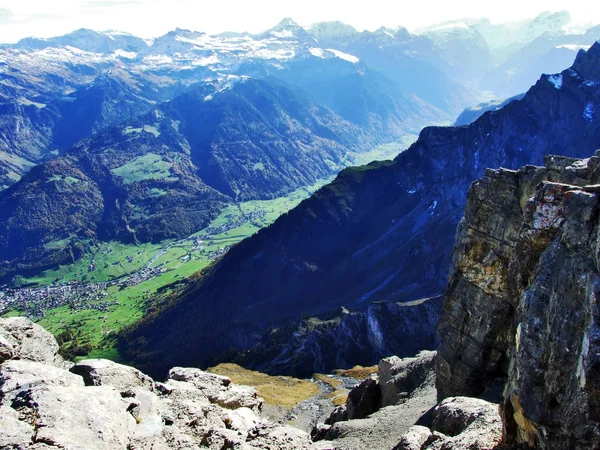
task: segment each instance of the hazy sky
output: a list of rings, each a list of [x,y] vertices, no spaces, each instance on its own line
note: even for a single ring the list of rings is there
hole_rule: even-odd
[[[375,29],[383,25],[394,27],[400,25],[413,29],[441,21],[465,17],[488,17],[494,22],[498,22],[533,17],[544,10],[557,11],[568,7],[575,21],[600,23],[600,2],[588,0],[572,0],[566,3],[562,0],[509,0],[497,1],[475,0],[365,0],[361,1],[343,0],[211,0],[0,0],[0,42],[9,43],[28,36],[47,37],[63,34],[82,27],[100,30],[116,30],[127,31],[142,37],[154,37],[178,27],[214,33],[228,30],[258,32],[270,28],[285,17],[291,17],[304,26],[319,21],[340,20],[361,29]]]

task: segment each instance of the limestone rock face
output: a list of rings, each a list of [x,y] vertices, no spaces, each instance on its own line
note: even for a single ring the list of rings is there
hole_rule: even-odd
[[[110,450],[127,447],[129,437],[136,425],[136,421],[127,411],[127,406],[115,388],[102,386],[96,387],[69,387],[49,386],[41,388],[25,391],[13,403],[35,428],[35,441],[61,448],[77,448]]]
[[[308,434],[295,428],[273,424],[257,414],[263,402],[254,388],[232,385],[230,379],[191,368],[174,368],[165,383],[155,383],[151,378],[134,368],[104,360],[85,360],[67,370],[63,361],[55,355],[59,347],[51,335],[27,319],[0,319],[4,360],[0,365],[0,449],[24,449],[39,450],[57,448],[72,450],[155,450],[208,448],[213,449],[233,448],[242,450],[265,449],[295,449],[308,450],[313,448]]]
[[[228,409],[241,408],[249,408],[258,412],[262,409],[263,401],[258,395],[258,391],[254,387],[231,385],[231,380],[225,376],[205,372],[199,369],[177,367],[170,370],[168,377],[172,380],[183,381],[191,383],[203,392],[210,401]]]
[[[464,218],[459,225],[449,282],[437,331],[440,344],[437,360],[437,386],[439,399],[457,395],[481,395],[494,380],[501,379],[505,384],[502,418],[505,443],[548,449],[596,449],[600,443],[600,334],[597,298],[600,294],[599,262],[600,246],[598,201],[600,193],[600,151],[594,157],[584,160],[554,156],[545,158],[545,167],[524,167],[518,171],[491,170],[471,187]]]
[[[81,376],[87,386],[92,386],[109,385],[119,389],[125,389],[139,387],[145,387],[149,389],[154,389],[154,383],[151,378],[140,371],[132,367],[119,364],[112,361],[101,359],[91,359],[82,361],[74,365],[70,370],[73,373]]]
[[[83,381],[80,377],[62,369],[36,362],[24,360],[8,360],[0,365],[0,398],[5,399],[12,399],[23,390],[46,386],[83,387],[84,385]]]
[[[10,359],[19,359],[39,362],[51,365],[58,365],[62,364],[62,359],[58,354],[59,346],[54,337],[40,326],[23,317],[15,317],[0,320],[0,363]]]

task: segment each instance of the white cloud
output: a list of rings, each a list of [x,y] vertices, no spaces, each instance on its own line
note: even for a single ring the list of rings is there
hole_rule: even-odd
[[[329,20],[340,20],[361,29],[373,29],[383,26],[404,26],[411,29],[446,20],[464,17],[488,17],[494,22],[498,22],[533,17],[543,10],[562,10],[565,5],[563,0],[483,2],[479,0],[456,0],[451,2],[436,0],[422,0],[418,2],[403,0],[371,0],[364,2],[349,2],[345,0],[305,0],[292,2],[279,0],[228,0],[223,2],[200,0],[53,0],[3,0],[0,12],[0,42],[12,42],[27,36],[47,37],[62,34],[83,27],[100,30],[115,29],[131,32],[142,37],[155,37],[177,27],[189,28],[214,33],[225,31],[244,31],[259,32],[274,25],[283,18],[288,16],[303,24]],[[567,5],[575,20],[600,23],[600,3],[580,0],[573,0]],[[1,14],[4,10],[11,14]]]

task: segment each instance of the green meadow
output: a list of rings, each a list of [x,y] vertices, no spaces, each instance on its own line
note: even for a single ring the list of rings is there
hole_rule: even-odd
[[[65,353],[70,357],[102,357],[118,361],[122,359],[116,347],[117,333],[125,327],[139,320],[152,305],[151,300],[158,290],[169,292],[176,283],[186,279],[206,267],[229,247],[252,235],[262,228],[267,226],[333,179],[333,177],[273,200],[257,200],[227,205],[218,216],[205,228],[184,239],[134,245],[129,245],[118,242],[106,242],[90,246],[90,251],[73,264],[58,267],[28,278],[21,278],[20,284],[30,287],[39,287],[54,283],[64,283],[74,281],[95,283],[116,281],[135,274],[145,267],[160,270],[160,274],[132,286],[115,285],[108,287],[106,296],[100,300],[86,303],[89,308],[84,309],[67,305],[48,310],[39,323],[62,341]],[[148,154],[113,170],[126,184],[147,179],[169,178],[171,165],[158,155]],[[348,155],[348,160],[356,164],[363,164],[374,160],[391,159],[411,143],[415,136],[409,136],[401,143],[382,145],[366,153]],[[58,248],[68,243],[58,241],[47,244]],[[159,196],[167,194],[156,189],[150,195]],[[4,315],[16,315],[21,312],[13,310]]]
[[[80,309],[66,305],[46,311],[44,319],[38,320],[40,324],[65,342],[66,353],[72,357],[101,357],[116,360],[122,359],[116,348],[116,335],[123,328],[140,319],[150,305],[149,300],[160,289],[169,289],[169,285],[184,280],[207,266],[227,248],[256,233],[259,229],[272,223],[281,215],[294,207],[330,180],[323,180],[312,186],[297,190],[284,197],[271,200],[250,201],[226,206],[218,217],[213,220],[208,227],[185,239],[164,241],[159,244],[148,243],[136,245],[128,245],[117,242],[107,242],[91,247],[91,251],[75,263],[43,272],[33,277],[21,279],[21,283],[30,287],[39,287],[53,283],[63,283],[72,281],[89,282],[111,282],[135,273],[146,266],[163,271],[159,275],[133,286],[110,286],[107,290],[107,295],[99,301],[90,301],[87,305],[99,307],[109,303],[107,308]],[[209,230],[225,230],[208,235]],[[20,311],[11,311],[6,315],[17,315]],[[60,241],[48,245],[61,246]]]

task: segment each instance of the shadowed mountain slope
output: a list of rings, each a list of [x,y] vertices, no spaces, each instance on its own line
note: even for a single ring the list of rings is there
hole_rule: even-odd
[[[540,163],[546,153],[560,153],[583,157],[591,155],[600,144],[600,120],[595,112],[600,106],[600,44],[596,44],[587,52],[581,50],[572,68],[556,75],[543,75],[521,100],[512,102],[498,111],[488,112],[469,126],[454,128],[429,127],[423,130],[417,142],[393,161],[346,169],[335,180],[269,227],[231,249],[221,260],[194,281],[169,306],[147,318],[127,335],[127,347],[136,363],[160,371],[174,364],[190,365],[205,364],[229,348],[246,349],[256,344],[262,330],[297,318],[302,314],[319,314],[344,305],[354,309],[362,309],[375,300],[409,301],[442,293],[449,265],[456,226],[463,213],[467,191],[472,181],[481,176],[487,167],[515,168],[529,163]]]

